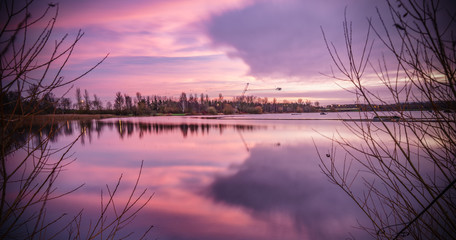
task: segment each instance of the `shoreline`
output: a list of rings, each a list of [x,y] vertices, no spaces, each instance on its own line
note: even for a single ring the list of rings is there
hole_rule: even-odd
[[[45,124],[61,122],[66,121],[79,121],[98,120],[112,118],[118,118],[131,117],[129,116],[110,114],[79,114],[71,113],[69,114],[53,114],[35,115],[23,118],[23,123],[28,124]],[[231,120],[302,120],[314,120],[333,121],[356,122],[381,122],[381,121],[370,119],[348,118],[312,118],[314,117],[306,118],[290,118],[286,119],[282,118],[272,118],[250,117],[239,117],[235,114],[231,115],[192,115],[170,114],[168,115],[154,115],[157,116],[187,116],[195,118],[206,119]],[[399,119],[394,121],[387,119],[383,122],[434,122],[438,120],[430,118],[413,118],[411,119]],[[18,120],[12,119],[13,122]],[[263,115],[261,114],[253,114],[256,115]]]
[[[78,120],[82,120],[103,119],[108,118],[119,117],[118,116],[111,114],[47,114],[43,115],[36,115],[32,117],[32,121],[38,120],[39,121],[59,121]]]
[[[5,120],[11,122],[15,122],[21,119],[22,124],[45,124],[61,122],[66,121],[89,120],[105,119],[110,118],[119,117],[113,114],[46,114],[42,115],[22,116],[15,118],[13,116],[11,120],[8,116]]]

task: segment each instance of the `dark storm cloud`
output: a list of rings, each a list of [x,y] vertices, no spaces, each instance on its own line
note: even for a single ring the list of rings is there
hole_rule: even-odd
[[[228,53],[231,57],[240,58],[250,67],[250,74],[259,77],[295,77],[299,78],[319,75],[319,72],[328,72],[330,60],[323,38],[320,26],[324,28],[330,41],[343,41],[342,24],[344,16],[344,8],[347,7],[348,18],[355,23],[355,36],[359,35],[360,41],[364,36],[367,23],[366,17],[374,15],[376,1],[296,1],[280,2],[268,1],[266,2],[258,2],[243,8],[231,10],[212,17],[207,23],[207,33],[216,47],[229,47]]]

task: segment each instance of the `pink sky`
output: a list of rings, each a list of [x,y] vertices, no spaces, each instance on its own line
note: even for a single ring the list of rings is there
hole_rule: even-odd
[[[54,34],[56,38],[66,33],[73,37],[80,28],[85,35],[78,45],[64,74],[70,78],[87,69],[109,53],[107,60],[91,73],[74,84],[75,88],[87,89],[91,95],[96,94],[105,101],[113,101],[116,91],[134,96],[138,91],[144,96],[156,95],[177,97],[182,91],[188,94],[207,94],[211,97],[217,97],[220,93],[228,99],[241,94],[246,83],[251,83],[247,94],[262,97],[295,100],[299,99],[317,101],[323,104],[338,103],[353,103],[355,97],[340,88],[346,84],[330,78],[321,73],[330,73],[331,62],[322,37],[320,26],[324,28],[330,40],[337,42],[343,38],[342,25],[344,7],[348,7],[348,13],[360,34],[355,34],[361,41],[366,25],[366,16],[374,15],[377,1],[343,0],[320,1],[270,0],[223,0],[218,1],[206,0],[177,0],[93,1],[85,0],[79,1],[59,0],[60,11]],[[38,2],[35,7],[36,11],[47,5],[43,2]],[[74,100],[74,88],[66,95]],[[273,91],[280,86],[282,91]]]

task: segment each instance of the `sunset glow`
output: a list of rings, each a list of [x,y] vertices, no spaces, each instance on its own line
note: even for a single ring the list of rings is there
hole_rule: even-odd
[[[54,34],[56,39],[69,32],[71,38],[80,28],[85,34],[77,46],[64,74],[70,78],[94,65],[108,53],[108,58],[94,71],[74,84],[75,88],[88,89],[91,94],[96,94],[105,102],[112,101],[117,91],[134,96],[138,91],[144,96],[154,95],[176,97],[182,92],[194,94],[208,94],[211,99],[221,94],[229,99],[240,95],[247,82],[255,86],[247,94],[264,98],[293,101],[299,99],[317,101],[323,104],[340,103],[354,103],[354,96],[342,89],[348,85],[330,77],[332,64],[324,42],[320,27],[324,29],[329,39],[338,45],[343,35],[341,27],[344,6],[352,14],[355,28],[361,30],[355,36],[361,43],[366,25],[365,17],[375,13],[375,1],[333,1],[321,3],[302,2],[293,0],[281,1],[184,1],[180,0],[168,1],[75,1],[60,0],[59,5],[59,14]],[[47,6],[36,3],[34,7],[38,11]],[[74,97],[74,89],[66,95]],[[282,91],[273,91],[280,86]],[[370,79],[377,78],[374,74]]]
[[[456,11],[453,0],[323,0],[52,0],[6,0],[0,2],[0,126],[0,193],[0,239],[83,239],[260,240],[401,239],[456,239],[456,167],[456,127]]]

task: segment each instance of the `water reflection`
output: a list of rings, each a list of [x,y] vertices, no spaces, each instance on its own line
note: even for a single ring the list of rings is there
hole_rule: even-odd
[[[343,203],[349,205],[344,195],[338,194],[337,190],[324,179],[314,161],[317,156],[307,146],[289,146],[276,149],[265,146],[260,146],[252,149],[250,157],[241,164],[232,167],[233,173],[223,176],[218,176],[209,187],[208,194],[217,202],[243,207],[257,217],[267,219],[273,218],[278,214],[287,216],[292,219],[295,229],[301,236],[311,239],[336,239],[342,237],[344,229],[348,232],[351,228],[347,224],[347,220],[351,221],[356,217],[351,210],[340,208]]]
[[[147,188],[155,193],[152,203],[145,208],[132,228],[139,233],[142,226],[150,223],[156,226],[152,232],[153,239],[231,239],[343,239],[356,223],[357,214],[352,204],[338,188],[330,184],[320,171],[312,139],[320,143],[324,138],[313,129],[331,132],[339,122],[254,121],[177,118],[126,118],[97,121],[82,121],[66,122],[34,130],[36,136],[51,135],[55,145],[62,145],[81,134],[80,142],[73,147],[75,160],[59,178],[59,189],[70,189],[81,182],[86,184],[83,188],[67,197],[54,202],[53,208],[68,212],[85,208],[88,214],[97,214],[101,189],[107,184],[112,185],[122,173],[125,182],[119,191],[120,199],[129,197],[129,187],[134,184],[140,161],[144,161],[143,174],[139,189]],[[51,129],[58,129],[53,135]]]
[[[140,122],[122,121],[120,120],[114,124],[121,138],[123,138],[125,135],[130,136],[135,132],[139,132],[139,137],[142,138],[146,134],[165,134],[176,131],[180,131],[184,138],[189,135],[207,134],[211,131],[218,131],[221,135],[225,129],[235,129],[241,131],[251,131],[258,127],[251,125],[233,125],[219,124],[197,123],[183,123],[177,124],[167,123],[152,123]],[[113,126],[113,122],[101,123]]]

